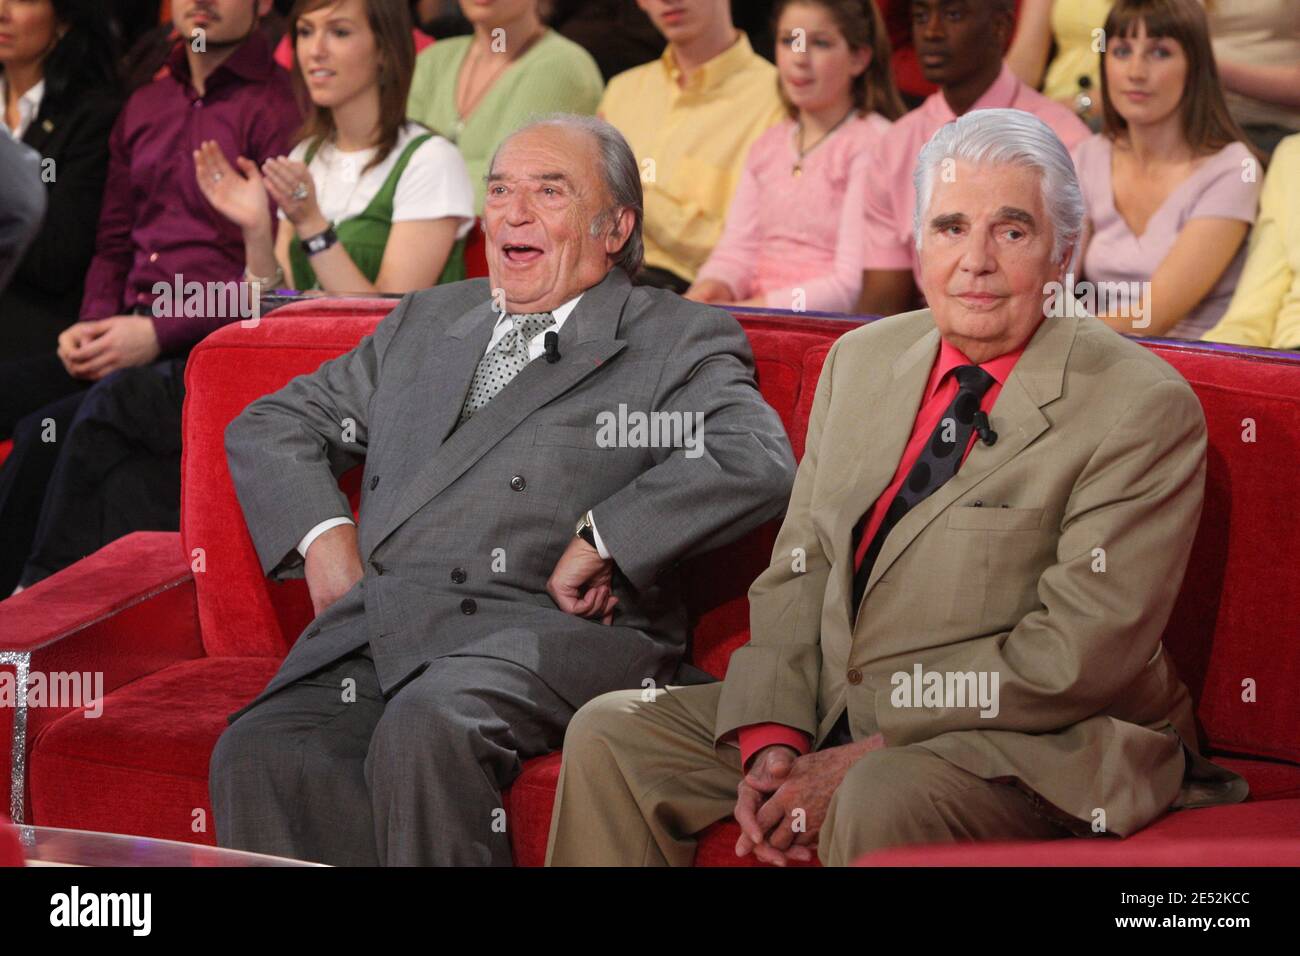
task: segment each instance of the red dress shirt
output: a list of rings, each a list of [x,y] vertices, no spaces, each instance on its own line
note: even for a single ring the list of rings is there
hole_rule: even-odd
[[[958,390],[957,378],[950,373],[959,366],[974,364],[957,348],[942,339],[911,433],[891,482],[870,507],[869,517],[855,555],[854,567],[859,565],[874,535],[882,523],[889,506]],[[779,723],[760,723],[739,728],[738,735],[743,767],[762,748],[776,743],[790,745],[801,754],[808,753],[811,741],[806,733]],[[1023,344],[1018,348],[979,365],[995,379],[980,401],[980,409],[987,414],[992,410],[1003,385],[1024,350]],[[973,429],[961,461],[969,455],[977,436]]]

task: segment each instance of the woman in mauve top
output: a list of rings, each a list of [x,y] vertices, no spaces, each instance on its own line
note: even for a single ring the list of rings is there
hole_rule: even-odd
[[[1082,263],[1083,278],[1097,287],[1096,314],[1118,331],[1141,335],[1197,339],[1226,312],[1244,260],[1244,241],[1256,214],[1262,169],[1224,103],[1210,45],[1205,15],[1197,0],[1118,0],[1106,23],[1107,48],[1102,55],[1103,132],[1079,144],[1073,155],[1087,207],[1088,233]],[[1111,284],[1135,284],[1143,296],[1115,299],[1108,294],[1125,287]]]
[[[865,177],[870,174],[870,157],[880,136],[903,111],[890,68],[890,52],[881,16],[869,0],[787,0],[777,5],[777,61],[780,94],[791,117],[768,130],[751,146],[740,182],[733,197],[722,236],[685,296],[694,300],[796,310],[851,311],[860,289]]]

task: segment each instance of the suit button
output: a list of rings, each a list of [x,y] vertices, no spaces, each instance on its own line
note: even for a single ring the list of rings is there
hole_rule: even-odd
[[[369,486],[369,490],[375,490],[380,480],[379,476],[375,475],[370,479]]]
[[[467,575],[464,569],[459,567],[453,569],[450,574],[450,578],[454,583],[459,584],[463,583],[467,580]]]
[[[847,674],[847,680],[852,685],[857,685],[861,683],[863,678],[862,673],[857,669],[850,669]]]
[[[371,566],[377,575],[383,575],[386,571],[386,567],[377,561],[371,561]]]
[[[521,475],[515,475],[510,480],[510,487],[517,492],[521,492],[525,490],[526,486],[526,481]]]
[[[472,599],[467,598],[462,601],[460,607],[463,614],[470,615],[475,613],[477,608],[476,602]]]

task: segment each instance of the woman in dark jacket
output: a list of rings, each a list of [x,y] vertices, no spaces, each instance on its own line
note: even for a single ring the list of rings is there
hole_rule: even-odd
[[[58,335],[78,317],[86,271],[92,258],[108,161],[108,138],[121,104],[117,70],[116,33],[104,0],[28,0],[0,5],[0,114],[7,131],[40,153],[48,208],[44,223],[0,301],[0,378],[9,379],[3,390],[20,389],[25,407],[32,407],[35,392],[51,392],[38,406],[84,384],[67,375],[56,355]],[[0,401],[0,440],[8,436],[14,424],[8,401]],[[47,356],[50,364],[47,375],[32,356]]]

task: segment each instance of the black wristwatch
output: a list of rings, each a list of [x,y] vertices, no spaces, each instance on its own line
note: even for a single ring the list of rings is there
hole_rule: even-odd
[[[598,550],[595,537],[594,528],[594,524],[592,520],[590,510],[583,515],[578,523],[575,530],[575,535],[588,543],[592,548]]]
[[[328,249],[338,242],[338,238],[332,223],[321,233],[301,240],[300,245],[303,251],[309,256],[313,256]]]

